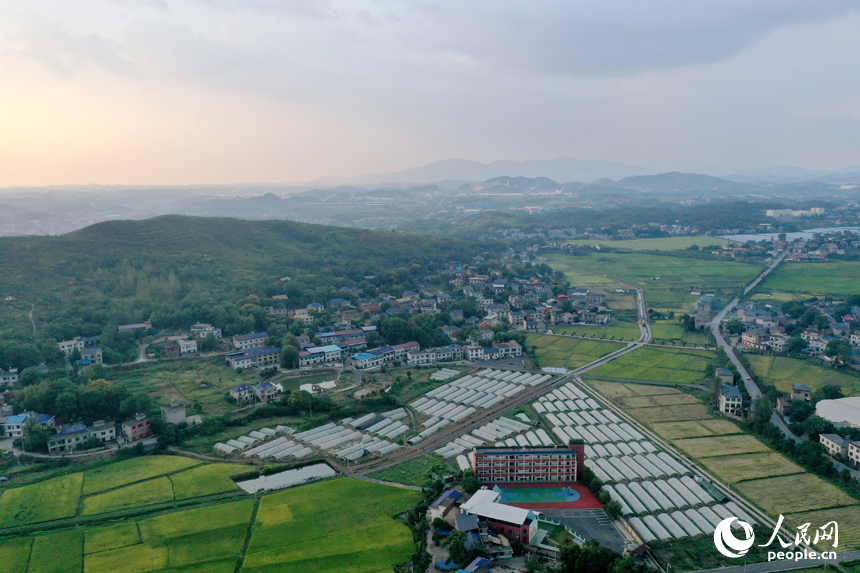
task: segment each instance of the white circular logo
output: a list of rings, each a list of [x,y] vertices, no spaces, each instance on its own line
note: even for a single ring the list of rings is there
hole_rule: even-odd
[[[731,529],[731,525],[737,518],[731,517],[725,519],[718,524],[714,532],[714,542],[717,549],[722,555],[732,558],[737,558],[741,557],[747,553],[754,543],[754,534],[751,525],[743,521],[737,520],[745,535],[745,539],[739,539],[734,536]]]

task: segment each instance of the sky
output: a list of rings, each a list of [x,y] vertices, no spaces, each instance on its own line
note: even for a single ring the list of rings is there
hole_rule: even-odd
[[[246,182],[290,182],[396,171],[444,159],[461,158],[484,162],[562,157],[618,161],[634,166],[725,174],[745,169],[787,165],[833,170],[860,164],[860,11],[852,0],[738,0],[451,1],[203,0],[6,0],[0,4],[0,187],[60,184],[219,184]]]

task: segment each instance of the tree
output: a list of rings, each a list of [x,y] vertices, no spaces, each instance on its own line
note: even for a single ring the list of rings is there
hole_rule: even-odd
[[[299,350],[295,347],[291,345],[289,346],[284,346],[281,351],[280,364],[282,368],[291,369],[298,368]]]
[[[762,395],[755,399],[752,410],[751,422],[758,431],[762,431],[770,422],[773,412],[773,407],[769,397]]]
[[[852,349],[850,345],[847,341],[840,339],[832,339],[827,344],[825,351],[825,356],[834,357],[839,363],[844,364],[851,362],[852,353]]]
[[[622,510],[622,506],[618,500],[613,500],[606,504],[605,508],[609,516],[614,519],[620,517]]]
[[[731,334],[737,335],[743,332],[744,327],[742,322],[736,318],[727,322],[725,326],[725,330]]]
[[[217,349],[219,344],[218,339],[211,332],[198,341],[198,347],[201,352],[206,352],[213,351]]]
[[[48,452],[47,441],[48,437],[54,433],[53,429],[40,425],[35,422],[35,418],[31,416],[25,423],[23,429],[24,436],[23,439],[23,446],[26,451],[44,452]]]
[[[77,450],[86,450],[94,448],[99,447],[102,443],[98,436],[94,435],[90,435],[86,440],[77,444],[76,447]]]
[[[799,353],[808,347],[808,341],[804,339],[799,336],[792,336],[786,343],[786,349],[788,353]]]
[[[813,405],[802,400],[796,400],[792,402],[790,410],[790,415],[792,422],[798,423],[802,423],[810,417],[814,413],[815,409]]]
[[[472,469],[466,469],[463,473],[461,484],[465,492],[470,494],[475,492],[479,489],[480,485]]]

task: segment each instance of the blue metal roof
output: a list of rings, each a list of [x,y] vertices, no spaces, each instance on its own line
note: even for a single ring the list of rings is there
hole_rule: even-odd
[[[19,414],[8,417],[5,423],[8,424],[21,424],[25,422],[29,418],[29,414]]]
[[[249,390],[252,388],[248,385],[244,384],[231,388],[231,391],[240,392],[244,392]]]

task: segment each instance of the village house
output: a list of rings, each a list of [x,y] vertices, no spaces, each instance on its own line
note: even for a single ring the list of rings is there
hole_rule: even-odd
[[[173,401],[168,405],[164,405],[160,406],[161,415],[164,422],[170,424],[179,424],[186,421],[186,406],[181,402],[177,401]]]
[[[848,462],[852,467],[857,468],[860,464],[860,441],[851,441],[848,445]]]
[[[190,328],[190,333],[193,338],[202,338],[210,334],[219,339],[222,337],[222,332],[220,328],[217,328],[207,323],[195,323]]]
[[[129,330],[136,330],[141,329],[145,330],[153,328],[151,321],[146,321],[142,323],[125,324],[117,326],[118,332]]]
[[[716,376],[717,376],[722,384],[733,385],[734,383],[734,374],[730,370],[723,368],[716,368],[715,371]]]
[[[152,421],[146,413],[137,413],[133,418],[122,422],[121,427],[121,431],[124,438],[127,442],[134,442],[152,435],[152,428],[151,430]]]
[[[78,444],[86,442],[91,435],[98,438],[102,444],[116,441],[116,422],[98,420],[88,427],[83,421],[58,427],[57,434],[48,437],[48,447],[49,455],[56,455],[66,453],[76,452]]]
[[[18,382],[19,378],[18,368],[12,368],[8,370],[0,369],[0,385],[12,386],[14,384]]]
[[[522,356],[522,346],[517,342],[512,340],[507,342],[493,342],[491,346],[499,352],[499,358],[503,358],[518,357]]]
[[[100,336],[87,337],[75,337],[71,340],[60,342],[57,345],[61,351],[68,356],[75,350],[82,351],[84,348],[94,346],[100,343]]]
[[[264,381],[253,386],[254,397],[258,403],[268,403],[275,400],[279,397],[283,390],[281,385],[272,383],[267,381]]]
[[[810,387],[804,384],[794,383],[792,386],[792,400],[802,400],[806,402],[811,402],[811,391]]]
[[[47,414],[39,414],[32,412],[23,412],[25,413],[10,416],[3,422],[5,437],[20,438],[24,436],[24,427],[29,419],[33,417],[35,424],[45,427],[55,428],[55,420],[54,416]]]
[[[742,396],[740,390],[735,386],[727,385],[723,385],[720,390],[719,405],[719,411],[723,414],[735,416],[740,416],[742,407]]]
[[[258,332],[250,334],[233,336],[233,345],[236,350],[245,350],[253,348],[257,348],[267,346],[269,341],[269,336],[267,332]]]
[[[81,356],[83,360],[89,360],[90,364],[103,364],[103,353],[101,347],[92,347],[90,348],[85,348],[80,351]]]
[[[230,388],[230,396],[238,401],[246,401],[250,399],[253,395],[253,390],[251,386],[244,384]]]
[[[233,368],[249,369],[250,368],[265,368],[279,365],[281,348],[263,347],[261,348],[254,348],[241,352],[228,353],[225,357],[229,365]]]
[[[819,437],[820,442],[830,455],[841,460],[848,460],[849,441],[836,434],[820,434]]]

